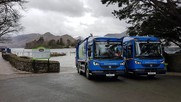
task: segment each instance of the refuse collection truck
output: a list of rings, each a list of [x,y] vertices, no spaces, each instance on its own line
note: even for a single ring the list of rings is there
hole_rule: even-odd
[[[125,37],[121,38],[122,40],[123,46],[123,50],[124,56],[126,59],[125,68],[126,66],[126,72],[128,73],[132,73],[136,75],[143,75],[154,76],[157,74],[164,74],[166,73],[165,64],[164,66],[165,61],[163,56],[161,43],[159,38],[146,36],[136,36],[132,37]]]
[[[125,62],[123,58],[122,43],[120,38],[102,37],[97,37],[89,36],[82,41],[78,43],[78,44],[76,47],[76,62],[77,72],[80,74],[85,74],[85,76],[89,79],[90,79],[94,76],[104,76],[116,78],[120,75],[124,73],[125,69],[124,64],[125,66]]]

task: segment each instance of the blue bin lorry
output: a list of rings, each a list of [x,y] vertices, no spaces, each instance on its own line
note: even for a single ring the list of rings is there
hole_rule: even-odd
[[[126,73],[131,73],[137,75],[141,75],[154,76],[157,74],[165,74],[166,72],[165,65],[165,61],[163,56],[161,42],[159,38],[146,36],[134,36],[132,37],[124,37],[120,39],[122,39],[123,47],[123,54],[126,61],[125,65],[126,71]]]
[[[76,63],[77,71],[79,74],[83,74],[89,79],[90,79],[94,76],[104,76],[116,78],[120,75],[124,73],[125,69],[125,62],[123,58],[122,43],[120,38],[101,37],[97,37],[89,36],[82,41],[77,44],[76,49]]]

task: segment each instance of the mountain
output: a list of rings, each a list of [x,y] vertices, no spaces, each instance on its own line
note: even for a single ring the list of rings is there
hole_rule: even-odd
[[[13,37],[11,37],[11,42],[5,43],[3,45],[11,48],[18,48],[25,47],[25,44],[28,42],[32,41],[32,39],[36,39],[40,37],[41,35],[37,33],[32,33],[30,34],[20,35]],[[3,44],[0,44],[1,45]]]
[[[62,38],[64,43],[67,44],[67,41],[68,39],[73,43],[77,40],[75,39],[71,36],[67,34],[63,35],[59,37]]]
[[[48,33],[42,34],[37,33],[25,34],[16,36],[11,38],[12,39],[11,42],[7,43],[0,43],[1,46],[6,46],[12,48],[24,48],[27,42],[28,43],[29,43],[36,40],[36,42],[39,38],[40,40],[40,37],[43,37],[45,42],[47,42],[53,39],[54,40],[56,41],[60,39],[61,37],[63,41],[66,45],[67,43],[68,38],[72,44],[73,43],[77,40],[75,39],[71,36],[67,34],[60,36],[56,36],[50,33],[51,32],[46,32]]]
[[[120,38],[126,36],[127,36],[126,31],[121,33],[114,33],[104,35],[107,37],[115,37]]]
[[[47,32],[40,37],[43,37],[45,41],[48,41],[52,39],[56,39],[56,36],[50,33],[51,32]]]
[[[22,47],[24,48],[26,44],[26,43],[30,43],[34,41],[37,41],[41,38],[39,37],[43,37],[43,41],[44,40],[46,44],[51,40],[55,40],[55,42],[56,42],[61,39],[62,39],[63,42],[66,46],[68,42],[68,39],[71,43],[72,44],[74,43],[75,45],[76,40],[83,40],[83,37],[79,36],[77,38],[73,38],[73,37],[67,34],[60,36],[56,36],[50,33],[51,32],[46,32],[45,34],[41,34],[37,33],[26,34],[20,35],[13,37],[12,38],[11,42],[7,43],[0,43],[0,46],[6,46],[12,48],[22,48]],[[126,32],[122,32],[124,33],[115,33],[107,34],[104,36],[112,37],[116,37],[120,38],[124,36],[126,36]]]
[[[67,43],[68,38],[72,43],[75,42],[76,39],[75,39],[71,36],[67,34],[60,36],[56,36],[52,34],[49,32],[48,32],[44,34],[39,37],[39,38],[42,37],[43,37],[45,41],[49,41],[53,39],[56,41],[60,39],[61,37],[63,41],[66,45]],[[36,40],[38,40],[37,38]]]
[[[81,36],[79,36],[74,39],[78,40],[82,40],[85,39]]]
[[[27,43],[26,42],[25,48],[32,49],[30,48],[35,48],[39,46],[43,46],[49,48],[60,48],[71,47],[75,47],[76,40],[71,36],[67,34],[60,36],[56,36],[52,34],[49,32],[46,33],[42,35],[37,39],[35,39]]]

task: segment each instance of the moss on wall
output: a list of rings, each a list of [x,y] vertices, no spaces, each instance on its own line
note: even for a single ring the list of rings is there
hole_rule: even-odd
[[[23,56],[21,57],[17,56],[14,54],[9,54],[3,53],[2,55],[3,59],[4,59],[10,62],[11,64],[12,65],[17,69],[19,70],[31,72],[40,73],[56,72],[59,72],[60,70],[60,63],[57,61],[49,61],[49,64],[47,60],[32,60],[31,58]]]

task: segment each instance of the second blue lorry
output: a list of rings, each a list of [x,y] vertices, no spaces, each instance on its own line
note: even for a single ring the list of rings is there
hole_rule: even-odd
[[[157,74],[165,74],[166,72],[165,65],[165,60],[163,56],[163,52],[160,40],[159,38],[146,36],[136,36],[132,37],[124,37],[120,39],[122,39],[124,55],[126,62],[125,66],[126,68],[126,72],[128,73],[132,73],[136,75],[143,75],[154,76]]]

